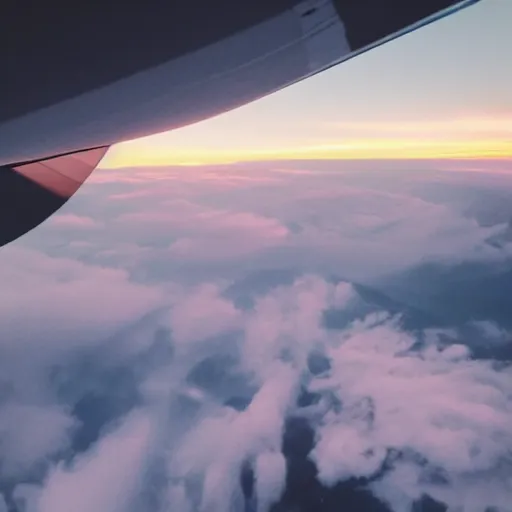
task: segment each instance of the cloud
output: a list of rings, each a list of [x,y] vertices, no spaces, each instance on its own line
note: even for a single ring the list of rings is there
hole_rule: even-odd
[[[495,322],[489,321],[476,321],[472,322],[472,325],[482,332],[484,336],[486,341],[491,342],[496,342],[505,341],[509,334],[505,330],[500,328]]]
[[[55,467],[48,477],[37,500],[37,512],[65,512],[71,510],[87,512],[94,510],[101,510],[111,512],[124,512],[128,510],[142,485],[145,461],[151,449],[152,427],[150,419],[141,411],[136,411],[125,419],[119,428],[103,437],[98,444],[87,454],[76,459],[70,468],[66,468],[62,465]]]
[[[363,176],[356,181],[351,174],[334,176],[320,172],[313,175],[279,175],[281,180],[260,190],[237,190],[223,194],[223,202],[229,207],[222,211],[196,202],[194,209],[181,205],[175,210],[166,205],[167,217],[165,227],[173,234],[169,257],[187,268],[204,265],[206,260],[224,271],[227,262],[240,262],[244,258],[250,258],[258,265],[284,265],[288,262],[304,267],[305,271],[321,268],[342,269],[343,275],[354,279],[378,277],[414,266],[424,261],[447,261],[453,264],[461,259],[490,261],[510,257],[510,247],[500,250],[488,244],[487,240],[506,230],[505,223],[484,227],[474,219],[450,205],[412,193],[410,187],[404,190],[396,176],[387,185],[381,180],[382,188],[369,187],[367,178]],[[151,229],[158,229],[159,221],[155,218]]]
[[[188,233],[170,246],[170,256],[191,261],[226,261],[252,255],[266,249],[281,245],[285,242],[288,234],[288,229],[275,219],[260,217],[250,213],[222,212],[212,212],[207,215],[198,216],[193,225],[188,226]]]
[[[401,194],[349,187],[328,190],[311,190],[294,199],[289,211],[285,212],[287,222],[293,222],[297,227],[295,236],[291,239],[286,257],[301,260],[307,264],[340,269],[344,275],[354,279],[375,278],[413,267],[425,261],[455,263],[463,260],[489,261],[502,259],[510,255],[510,247],[500,251],[487,244],[487,239],[507,229],[505,224],[484,228],[473,219],[464,216],[448,206]]]
[[[286,462],[284,457],[281,453],[271,452],[267,452],[258,456],[255,466],[256,480],[256,494],[258,497],[258,508],[260,512],[264,512],[270,509],[270,506],[279,500],[285,488],[286,466]]]
[[[50,456],[55,454],[69,446],[71,430],[75,425],[75,421],[63,407],[51,404],[24,404],[11,402],[3,406],[0,410],[0,450],[2,454],[2,463],[0,469],[0,477],[7,478],[18,478],[33,469],[34,465]]]
[[[237,412],[227,409],[219,411],[218,415],[205,419],[187,436],[172,460],[173,476],[189,477],[196,474],[204,478],[201,507],[206,509],[223,510],[229,504],[241,500],[241,490],[239,486],[239,475],[244,461],[256,457],[258,499],[262,502],[261,510],[267,510],[269,504],[278,499],[282,489],[284,477],[283,465],[279,451],[286,411],[291,402],[296,391],[297,375],[288,368],[283,367],[275,369],[274,373],[260,389],[245,411]]]
[[[370,491],[397,510],[412,510],[413,503],[425,496],[454,507],[466,506],[473,498],[474,481],[478,481],[479,504],[505,510],[512,490],[506,477],[512,467],[508,453],[512,445],[509,427],[512,420],[511,386],[512,366],[496,367],[492,361],[472,360],[468,347],[458,344],[443,346],[441,333],[431,336],[422,347],[417,336],[402,330],[394,319],[376,314],[352,323],[348,329],[333,333],[321,328],[321,312],[330,306],[347,307],[347,301],[339,302],[336,286],[310,275],[260,298],[246,317],[247,335],[242,338],[241,367],[251,375],[256,369],[260,388],[244,411],[213,408],[184,439],[178,452],[171,456],[174,478],[204,478],[202,505],[219,511],[228,502],[240,501],[238,477],[244,460],[254,458],[257,503],[280,498],[283,478],[278,460],[285,421],[301,409],[297,402],[300,385],[319,397],[320,403],[311,410],[311,421],[316,433],[316,443],[310,455],[318,469],[318,479],[328,487],[355,478],[362,478]],[[322,350],[329,363],[327,373],[310,375],[307,355]],[[260,330],[251,338],[254,322],[264,322],[271,330]],[[342,407],[324,406],[338,402]]]
[[[341,306],[340,301],[345,301],[351,296],[351,290],[346,290],[347,285],[330,286],[322,279],[315,276],[305,276],[290,286],[281,287],[258,299],[255,304],[252,314],[248,315],[245,327],[245,339],[242,350],[244,365],[259,377],[264,378],[274,362],[284,355],[300,367],[304,366],[309,350],[322,342],[323,332],[321,321],[323,312],[329,304]]]
[[[170,321],[172,326],[175,341],[179,344],[201,341],[207,338],[216,336],[238,327],[240,318],[240,313],[231,302],[221,297],[221,291],[218,286],[211,284],[205,284],[190,291],[175,304],[170,314]]]
[[[0,478],[19,478],[44,469],[53,457],[59,457],[70,448],[72,439],[81,422],[73,415],[74,401],[66,399],[75,387],[71,386],[64,392],[59,386],[58,377],[64,369],[71,369],[81,357],[86,358],[99,349],[105,357],[115,346],[107,343],[122,327],[149,312],[163,302],[163,292],[131,282],[124,271],[95,267],[65,258],[52,258],[32,250],[13,247],[4,249],[1,254],[0,279],[3,283],[0,298],[0,444],[2,455],[0,465]],[[131,338],[132,348],[124,346],[124,353],[140,350],[140,340]]]
[[[21,337],[25,343],[31,343],[33,349],[46,352],[57,344],[64,350],[71,345],[75,346],[85,338],[97,340],[113,332],[124,323],[149,311],[161,302],[163,294],[157,289],[133,283],[125,271],[94,266],[66,258],[52,258],[35,251],[14,247],[4,249],[1,255],[0,278],[3,284],[0,300],[0,316],[2,320],[3,346],[18,344]]]
[[[89,217],[80,216],[71,214],[57,214],[52,216],[50,220],[51,224],[58,228],[67,228],[75,230],[85,229],[83,230],[94,229],[99,227],[97,223]]]
[[[497,319],[466,314],[461,302],[439,300],[443,282],[462,289],[466,280],[454,271],[476,261],[484,267],[479,291],[485,296],[486,277],[510,267],[510,246],[491,242],[506,229],[507,207],[485,213],[474,190],[486,190],[486,202],[509,190],[504,180],[478,175],[463,181],[459,175],[339,170],[297,162],[274,171],[261,165],[187,170],[106,171],[66,206],[61,215],[0,253],[0,492],[9,511],[24,500],[30,512],[69,510],[214,512],[247,508],[259,512],[307,507],[299,498],[306,488],[319,507],[338,501],[340,508],[362,494],[392,511],[411,512],[425,497],[464,512],[494,507],[501,512],[510,511],[512,435],[512,366],[496,354],[509,343],[509,331]],[[408,270],[424,275],[441,310],[462,307],[459,321],[440,325],[423,303],[393,298],[401,285],[405,297],[426,296]]]
[[[37,511],[100,508],[105,511],[128,510],[148,484],[147,473],[164,453],[166,482],[159,494],[161,507],[180,504],[184,510],[225,510],[229,502],[236,509],[248,498],[263,512],[282,498],[288,466],[282,452],[288,419],[303,414],[315,433],[315,443],[309,455],[318,469],[318,477],[326,489],[354,478],[363,479],[367,490],[396,510],[412,510],[412,505],[424,495],[453,507],[466,506],[478,485],[478,503],[505,511],[511,490],[507,477],[512,464],[508,454],[512,446],[509,426],[512,421],[512,366],[497,367],[492,361],[471,359],[468,347],[459,344],[443,345],[441,334],[432,333],[422,342],[417,334],[402,330],[396,319],[375,313],[334,332],[323,325],[323,312],[330,308],[349,311],[359,293],[348,283],[333,283],[313,274],[258,295],[249,309],[239,309],[223,294],[224,287],[211,284],[194,287],[170,300],[169,315],[157,317],[148,325],[169,327],[173,341],[183,346],[165,366],[149,366],[149,382],[157,378],[161,392],[148,395],[161,423],[156,434],[154,420],[143,411],[135,410],[115,427],[104,432],[86,453],[76,455],[69,466],[57,461],[31,499]],[[57,408],[49,423],[38,417],[39,433],[27,446],[35,449],[34,460],[68,446],[67,430],[74,426],[72,415],[58,416]],[[230,357],[234,365],[220,364],[218,378],[242,378],[243,386],[206,386],[202,392],[188,378],[199,361],[206,365],[212,349],[218,357]],[[253,491],[244,490],[239,480],[246,466],[254,478]],[[323,372],[312,371],[311,354],[321,355],[326,361]],[[246,406],[230,405],[240,392]],[[27,436],[34,433],[32,420],[26,419]],[[12,410],[3,407],[2,412],[16,424]],[[319,397],[304,406],[304,394]],[[217,335],[218,341],[208,350],[208,340]],[[234,346],[227,334],[236,333]]]
[[[61,215],[24,238],[24,244],[61,257],[65,255],[98,265],[124,269],[141,280],[206,280],[216,275],[235,279],[252,268],[284,267],[309,272],[337,273],[350,280],[374,281],[426,262],[435,262],[451,265],[466,261],[498,262],[508,260],[512,255],[507,223],[512,212],[506,199],[511,182],[497,172],[451,173],[434,170],[468,165],[467,161],[405,162],[305,162],[279,163],[274,170],[269,163],[236,164],[229,166],[176,167],[102,172],[63,208]],[[70,230],[69,222],[91,225],[91,229]],[[483,166],[481,160],[470,165]]]
[[[510,399],[511,366],[497,372],[490,361],[475,361],[469,358],[467,347],[454,346],[444,349],[432,346],[419,351],[412,350],[416,339],[389,325],[381,325],[354,333],[331,352],[332,374],[326,382],[317,382],[318,388],[332,389],[343,404],[341,414],[327,416],[318,432],[319,440],[313,452],[321,480],[328,484],[351,477],[369,477],[375,475],[392,453],[399,453],[400,457],[389,462],[391,474],[398,470],[397,476],[375,484],[379,492],[392,482],[395,489],[407,496],[409,483],[414,484],[420,493],[416,497],[426,494],[453,507],[462,507],[472,493],[473,480],[478,479],[482,505],[502,508],[512,489],[506,480],[502,481],[500,473],[510,471],[512,462],[507,454],[512,444],[509,428],[512,411]],[[400,473],[409,475],[401,488]],[[487,486],[481,478],[485,474],[490,481]],[[413,472],[401,469],[413,466]],[[411,475],[418,475],[410,483]]]

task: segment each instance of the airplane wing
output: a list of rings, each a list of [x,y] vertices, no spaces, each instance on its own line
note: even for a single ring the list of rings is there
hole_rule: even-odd
[[[177,128],[223,113],[283,88],[474,3],[479,0],[143,0],[69,3],[32,1],[6,2],[0,9],[0,26],[7,42],[0,51],[0,61],[5,74],[0,83],[2,101],[0,110],[0,246],[15,239],[42,222],[71,196],[99,162],[110,144]]]

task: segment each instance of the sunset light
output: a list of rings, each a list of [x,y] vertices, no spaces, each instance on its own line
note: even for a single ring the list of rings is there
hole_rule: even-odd
[[[310,141],[299,139],[294,145],[289,143],[280,147],[270,144],[266,147],[250,145],[229,146],[201,147],[199,139],[196,145],[185,146],[153,144],[150,138],[125,143],[112,148],[101,165],[105,168],[117,168],[129,166],[150,166],[224,164],[247,161],[311,159],[404,159],[475,158],[512,158],[512,119],[483,117],[479,118],[463,118],[440,121],[394,123],[332,123],[324,128],[324,141],[319,142],[317,138]],[[193,126],[180,131],[194,131]],[[341,134],[337,139],[335,133]]]
[[[102,164],[103,168],[147,166],[223,164],[244,161],[311,159],[401,159],[512,158],[512,105],[510,100],[511,68],[508,64],[510,43],[510,5],[507,0],[489,0],[376,49],[257,101],[208,120],[176,130],[123,143],[111,148]],[[482,21],[490,12],[494,13],[491,32],[482,30]]]

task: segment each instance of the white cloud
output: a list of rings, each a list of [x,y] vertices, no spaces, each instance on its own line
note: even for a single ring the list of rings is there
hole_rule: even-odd
[[[502,506],[505,496],[511,496],[512,488],[505,482],[498,484],[500,467],[512,468],[509,452],[512,447],[512,404],[511,399],[512,367],[496,371],[491,362],[470,360],[465,349],[454,347],[417,353],[410,351],[415,339],[389,326],[379,326],[352,335],[338,347],[332,349],[333,370],[329,381],[317,385],[333,389],[344,405],[340,414],[326,416],[324,425],[317,431],[320,437],[313,454],[320,471],[320,477],[328,484],[354,476],[370,476],[378,469],[388,450],[392,449],[406,454],[404,462],[407,466],[416,463],[419,476],[414,483],[422,492],[441,499],[451,506],[457,506],[472,493],[472,480],[480,481],[480,490],[487,506]],[[434,467],[446,473],[453,484],[453,492],[446,497],[442,486],[428,481],[428,470],[417,460],[408,458],[407,453],[416,453]],[[399,486],[404,473],[410,476],[409,470],[400,470],[401,461],[397,461],[398,475],[389,477],[386,485]],[[377,486],[384,493],[394,492],[411,493],[406,481],[404,488],[390,489]],[[487,474],[488,485],[477,477]]]
[[[512,448],[512,394],[512,367],[496,368],[491,361],[471,360],[467,346],[460,345],[443,346],[433,330],[424,349],[417,349],[417,338],[401,330],[393,319],[386,320],[386,315],[371,315],[338,334],[321,329],[321,313],[327,306],[340,305],[355,293],[344,284],[332,285],[314,276],[305,276],[288,287],[278,288],[257,300],[254,309],[246,315],[246,335],[242,341],[242,363],[249,376],[254,372],[262,386],[246,410],[241,412],[223,408],[207,411],[193,431],[185,437],[178,452],[171,456],[175,476],[205,478],[203,504],[218,510],[230,500],[239,500],[238,474],[242,463],[247,457],[256,456],[256,480],[260,476],[263,496],[278,496],[283,478],[278,461],[285,417],[295,414],[295,401],[300,383],[324,397],[324,406],[333,392],[342,405],[340,410],[318,406],[312,418],[316,431],[316,445],[311,455],[318,467],[320,480],[328,486],[353,477],[370,477],[378,472],[386,460],[392,466],[383,479],[369,488],[396,510],[411,511],[412,502],[425,494],[450,506],[460,506],[473,500],[475,481],[481,494],[478,502],[506,511],[505,503],[512,489],[499,472],[512,469],[509,452]],[[314,350],[324,350],[332,365],[328,375],[304,379],[307,354]],[[259,473],[269,453],[277,454],[264,477]],[[432,474],[445,474],[449,482],[441,486]],[[388,456],[393,451],[402,455],[392,463]]]
[[[281,453],[271,452],[265,452],[257,457],[255,466],[256,482],[256,492],[258,503],[258,512],[267,512],[272,504],[278,501],[285,488],[286,480],[286,462],[284,457]]]
[[[300,368],[304,365],[309,351],[322,340],[324,334],[320,324],[323,311],[331,304],[338,305],[349,297],[351,292],[349,285],[333,287],[320,278],[310,275],[297,280],[291,287],[280,287],[257,300],[253,311],[248,317],[245,329],[245,340],[243,346],[243,361],[247,368],[264,376],[275,360],[284,355]]]
[[[161,290],[131,282],[129,276],[125,271],[99,267],[64,258],[52,258],[32,250],[7,247],[1,254],[0,277],[2,292],[0,296],[0,309],[2,348],[10,346],[12,350],[19,350],[22,343],[27,344],[43,358],[53,354],[53,350],[57,348],[62,351],[72,350],[85,341],[100,341],[124,324],[144,314],[163,302]]]
[[[221,289],[214,284],[204,284],[188,292],[184,291],[183,296],[174,305],[171,311],[170,319],[175,340],[180,344],[204,340],[206,338],[213,337],[224,332],[234,329],[239,325],[240,313],[231,302],[221,297]]]

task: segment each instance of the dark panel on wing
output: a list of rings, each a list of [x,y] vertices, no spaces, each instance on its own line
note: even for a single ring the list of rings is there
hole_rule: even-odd
[[[62,206],[78,189],[98,164],[109,147],[101,147],[38,161],[21,163],[0,167],[0,246],[4,245],[26,233],[41,223]]]
[[[460,2],[452,0],[334,0],[337,11],[345,26],[347,38],[352,50],[359,50],[393,34],[401,31],[414,24],[443,10],[451,7]]]
[[[0,122],[53,104],[142,71],[204,47],[275,16],[297,4],[297,0],[122,0],[71,2],[46,2],[34,1],[5,1],[0,8],[0,30],[6,39],[6,46],[1,49],[1,65],[7,79],[0,82],[0,97],[9,100],[0,102]]]

